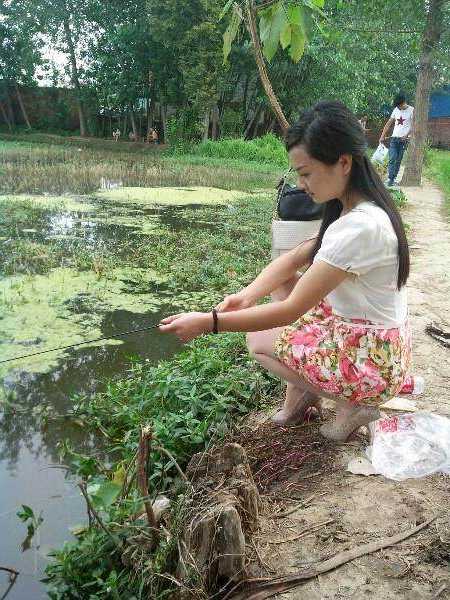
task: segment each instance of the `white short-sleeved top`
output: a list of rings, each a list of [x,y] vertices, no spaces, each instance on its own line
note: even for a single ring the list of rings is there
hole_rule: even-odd
[[[413,107],[408,105],[405,109],[400,109],[397,107],[395,107],[391,115],[391,119],[394,119],[395,123],[392,135],[392,137],[403,137],[408,135],[411,132],[414,111]]]
[[[398,268],[398,240],[388,215],[383,209],[368,201],[363,201],[349,212],[339,218],[329,226],[324,235],[321,247],[314,258],[314,262],[323,261],[333,266],[349,272],[355,275],[347,278],[327,296],[334,313],[348,319],[364,319],[386,328],[398,327],[404,323],[407,318],[407,295],[405,285],[399,292],[397,288]]]

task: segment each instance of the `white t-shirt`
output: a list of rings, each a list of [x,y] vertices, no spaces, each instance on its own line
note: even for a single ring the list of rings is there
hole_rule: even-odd
[[[413,115],[414,111],[414,107],[408,105],[405,109],[401,110],[397,107],[395,107],[391,115],[391,119],[395,119],[395,123],[393,131],[392,137],[402,137],[407,136],[410,132],[412,125]]]
[[[354,277],[348,277],[326,297],[335,313],[347,319],[351,318],[364,319],[386,328],[393,328],[401,325],[407,320],[407,297],[405,285],[399,292],[397,288],[398,266],[398,240],[388,215],[383,209],[368,201],[363,201],[348,213],[339,218],[329,226],[324,235],[321,247],[314,258],[314,262],[321,261],[354,274]]]

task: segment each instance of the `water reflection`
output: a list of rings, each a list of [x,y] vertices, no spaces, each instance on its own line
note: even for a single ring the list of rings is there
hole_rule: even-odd
[[[106,381],[125,374],[134,356],[154,362],[170,356],[181,347],[174,337],[160,335],[156,329],[119,338],[121,345],[85,346],[66,351],[52,370],[46,373],[30,373],[36,357],[13,363],[2,384],[10,395],[10,403],[1,407],[0,418],[0,564],[8,564],[22,572],[7,600],[38,600],[46,597],[44,586],[38,582],[47,561],[46,556],[50,548],[60,546],[70,535],[68,528],[85,520],[85,506],[74,484],[58,466],[58,443],[67,438],[78,452],[102,453],[102,441],[63,416],[72,408],[74,395],[78,393],[91,394],[102,389]],[[217,227],[226,208],[221,207],[171,206],[144,208],[138,206],[95,202],[95,210],[83,210],[81,203],[79,209],[41,212],[39,217],[7,232],[10,237],[61,245],[69,262],[75,248],[81,248],[90,253],[113,248],[116,257],[126,257],[134,245],[143,243],[144,225],[150,225],[150,233],[154,225],[174,231],[196,228],[212,229]],[[90,305],[88,295],[80,292],[70,300],[70,311],[88,317],[96,310],[101,315],[101,335],[114,338],[118,332],[141,328],[155,323],[170,310],[162,304],[158,312],[137,313],[127,310],[104,311],[104,307]],[[36,513],[43,512],[44,522],[32,549],[22,554],[19,549],[26,529],[17,519],[16,513],[21,504],[29,504]],[[144,289],[131,278],[124,281],[124,290],[138,296]],[[23,346],[24,353],[32,352],[36,337]],[[6,587],[6,579],[0,572],[0,598]],[[121,181],[106,180],[102,185],[113,187]],[[49,415],[48,423],[42,427],[42,413]]]
[[[0,420],[0,459],[8,470],[13,470],[23,446],[36,457],[44,451],[52,462],[58,462],[57,444],[61,439],[70,438],[78,449],[86,450],[94,448],[95,441],[78,427],[63,419],[51,419],[50,425],[41,432],[40,440],[36,441],[35,432],[39,430],[43,407],[51,406],[51,415],[65,415],[72,405],[72,398],[75,393],[92,394],[102,388],[103,382],[123,373],[130,363],[130,357],[148,358],[152,362],[172,355],[180,346],[172,336],[162,336],[155,329],[150,331],[128,335],[119,339],[123,342],[119,345],[89,346],[68,350],[66,358],[58,360],[58,366],[49,373],[41,374],[27,372],[25,367],[13,369],[5,378],[3,384],[13,399]],[[136,314],[121,309],[105,315],[101,328],[102,336],[114,338],[116,333],[145,327],[159,321],[163,313]],[[26,361],[38,361],[40,356],[35,356]]]

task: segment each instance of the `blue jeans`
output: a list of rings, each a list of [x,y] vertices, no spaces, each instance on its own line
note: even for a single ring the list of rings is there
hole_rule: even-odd
[[[390,141],[389,150],[388,175],[389,182],[391,185],[394,181],[399,171],[404,152],[407,144],[407,141],[397,137],[392,137]]]

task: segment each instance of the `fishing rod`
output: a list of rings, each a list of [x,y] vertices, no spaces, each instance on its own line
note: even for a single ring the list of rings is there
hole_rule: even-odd
[[[114,333],[112,336],[104,337],[88,340],[74,344],[31,353],[14,357],[4,360],[0,360],[0,364],[35,356],[47,353],[56,351],[63,350],[95,342],[107,340],[128,335],[135,333],[147,331],[156,328],[160,327],[161,323],[153,325],[143,328],[122,332]]]

